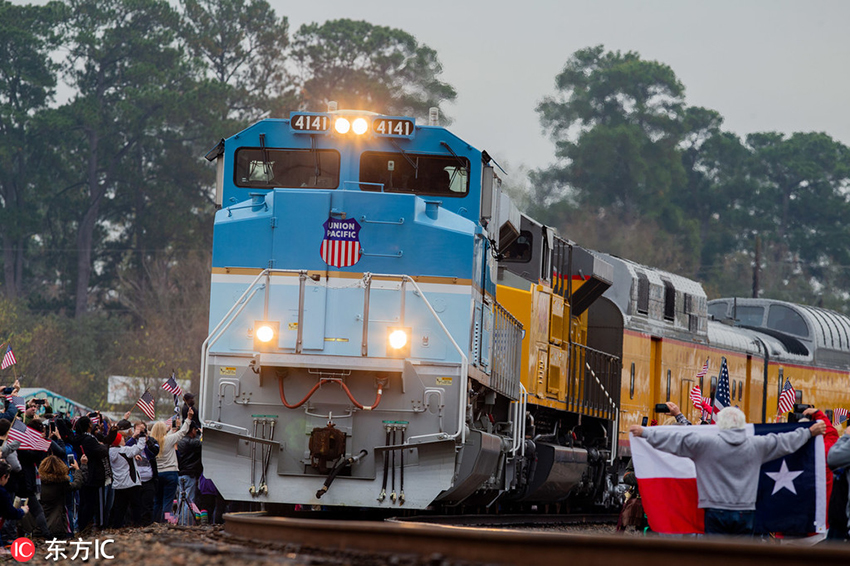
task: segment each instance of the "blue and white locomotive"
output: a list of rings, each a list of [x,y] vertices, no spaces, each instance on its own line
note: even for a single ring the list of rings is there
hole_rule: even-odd
[[[435,110],[428,126],[409,118],[333,109],[325,113],[293,113],[290,119],[265,119],[222,141],[206,157],[217,164],[217,211],[214,229],[209,336],[203,347],[200,413],[204,421],[204,468],[226,499],[291,504],[423,509],[433,504],[556,501],[579,489],[598,497],[616,428],[620,370],[611,356],[598,366],[571,347],[582,347],[587,327],[581,311],[607,288],[610,267],[520,214],[501,191],[492,158],[436,124]],[[595,424],[591,436],[566,432],[564,414],[577,424]],[[569,298],[579,290],[585,307],[573,310]],[[498,287],[516,307],[500,305]],[[537,409],[529,413],[529,388]]]

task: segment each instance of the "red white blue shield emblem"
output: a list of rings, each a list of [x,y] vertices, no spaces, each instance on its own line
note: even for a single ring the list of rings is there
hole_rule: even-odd
[[[360,224],[354,219],[336,219],[331,217],[324,223],[325,235],[320,248],[320,254],[323,260],[329,265],[337,268],[352,266],[358,262],[362,254],[359,238]]]

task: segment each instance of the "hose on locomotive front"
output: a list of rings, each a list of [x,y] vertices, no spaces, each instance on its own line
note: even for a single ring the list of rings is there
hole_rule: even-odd
[[[342,469],[353,464],[368,454],[368,450],[362,449],[358,455],[347,458],[341,459],[329,474],[322,487],[316,492],[316,498],[319,499],[326,493],[334,480]]]
[[[321,378],[308,392],[302,400],[294,404],[290,404],[286,399],[283,382],[284,377],[278,377],[280,399],[284,406],[290,409],[294,409],[302,406],[325,382],[334,382],[339,384],[343,389],[348,397],[356,408],[364,410],[372,410],[378,406],[382,397],[382,386],[379,385],[374,403],[370,406],[365,406],[357,401],[346,384],[339,379],[333,378]]]

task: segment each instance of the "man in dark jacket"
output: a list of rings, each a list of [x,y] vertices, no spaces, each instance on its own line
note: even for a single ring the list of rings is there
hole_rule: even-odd
[[[81,532],[94,518],[96,526],[104,527],[109,511],[106,507],[106,495],[105,491],[106,475],[106,462],[109,456],[108,446],[115,437],[107,438],[108,444],[102,444],[91,434],[92,424],[90,418],[85,416],[79,418],[75,424],[76,440],[80,448],[81,455],[87,456],[87,472],[85,476],[83,486],[80,491],[80,507],[78,527]]]
[[[179,477],[179,490],[185,494],[190,503],[194,503],[197,493],[197,488],[198,480],[203,471],[201,459],[201,446],[200,431],[192,422],[190,425],[189,430],[185,437],[178,443],[177,448],[178,469]],[[180,513],[184,512],[181,508]]]

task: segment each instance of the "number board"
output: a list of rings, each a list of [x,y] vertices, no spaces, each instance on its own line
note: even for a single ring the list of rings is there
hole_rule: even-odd
[[[414,133],[414,120],[407,118],[375,118],[372,124],[372,131],[377,135],[381,136],[404,137],[412,138]]]
[[[301,114],[296,114],[291,116],[290,124],[293,130],[305,132],[327,132],[331,121],[327,115]]]

